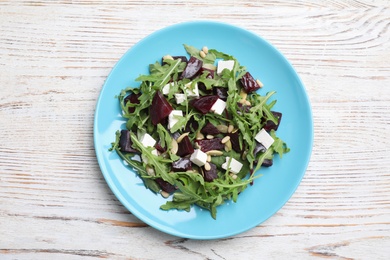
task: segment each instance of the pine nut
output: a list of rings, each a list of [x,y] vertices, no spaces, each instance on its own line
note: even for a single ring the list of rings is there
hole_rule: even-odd
[[[206,171],[210,171],[211,169],[211,167],[209,163],[207,161],[204,166],[204,168]]]
[[[215,137],[212,135],[207,135],[206,138],[209,139],[213,139]]]
[[[155,176],[155,170],[151,167],[147,165],[146,167],[146,171],[148,175],[153,176]]]
[[[172,138],[171,145],[171,153],[175,155],[178,151],[178,144],[176,140]]]
[[[206,55],[208,52],[208,47],[206,46],[205,45],[202,49],[202,50]]]
[[[180,143],[184,138],[185,137],[189,135],[189,132],[185,132],[187,133],[184,133],[178,137],[176,141],[178,142],[176,143]]]
[[[167,198],[171,195],[169,193],[165,191],[162,191],[159,193],[163,196],[161,197]]]
[[[232,150],[232,144],[230,140],[229,140],[225,143],[225,147],[224,148],[226,152],[228,152]]]
[[[163,58],[163,60],[173,60],[173,57],[170,55],[165,55]]]
[[[262,82],[258,79],[256,81],[257,83],[260,87],[261,88],[264,86]]]
[[[230,124],[228,127],[228,128],[227,132],[229,133],[233,133],[232,132],[234,128],[234,126]]]
[[[230,140],[230,136],[225,136],[221,141],[222,144],[224,144],[228,141]]]
[[[197,132],[196,135],[196,140],[203,140],[204,139],[204,135],[200,132]]]
[[[233,178],[231,179],[235,179],[233,180],[237,179],[238,176],[235,174],[234,173],[231,177]]]
[[[206,57],[206,53],[204,51],[200,51],[199,55],[201,56],[199,57],[205,58]]]
[[[246,100],[247,96],[247,93],[243,90],[241,90],[239,95],[241,96],[242,100]]]
[[[205,153],[208,155],[213,156],[219,156],[223,155],[223,152],[218,150],[211,150]]]
[[[216,127],[220,133],[227,133],[228,131],[228,126],[224,125],[217,125]]]
[[[245,103],[246,106],[251,106],[251,105],[250,101],[246,100]]]
[[[207,155],[207,162],[211,162],[211,155]]]

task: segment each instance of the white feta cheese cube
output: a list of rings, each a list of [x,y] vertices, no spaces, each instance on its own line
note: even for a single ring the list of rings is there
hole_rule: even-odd
[[[141,136],[140,141],[145,147],[152,147],[156,144],[156,140],[154,140],[152,136],[147,133],[145,133]]]
[[[194,84],[194,86],[192,86],[192,82],[190,82],[185,85],[185,89],[186,91],[187,97],[191,98],[195,98],[199,97],[199,92],[197,83]]]
[[[184,102],[185,100],[186,102],[186,98],[185,94],[177,93],[175,94],[174,94],[176,101],[177,104],[180,104]]]
[[[218,60],[217,69],[217,74],[219,74],[220,75],[224,69],[227,69],[231,71],[234,67],[234,60],[229,60],[223,61],[225,60],[220,60],[219,62]]]
[[[197,149],[191,154],[190,158],[190,162],[191,160],[192,162],[200,167],[204,165],[207,161],[207,154],[200,150],[201,149]]]
[[[222,168],[231,172],[235,174],[238,174],[243,166],[244,165],[235,159],[230,157],[226,157],[226,162],[222,164]],[[229,161],[230,161],[230,165],[229,165]],[[228,164],[229,166],[229,170],[228,168]]]
[[[162,91],[163,95],[168,95],[170,91],[170,87],[173,86],[174,83],[172,82],[167,84],[162,88]]]
[[[225,109],[226,107],[226,102],[218,98],[211,108],[210,110],[217,114],[221,115]]]
[[[170,129],[178,122],[180,117],[183,117],[183,112],[180,110],[174,110],[169,114],[168,119],[168,128]]]
[[[267,132],[265,129],[261,129],[261,131],[260,132],[256,134],[255,139],[257,141],[260,143],[267,149],[273,144],[274,140]]]

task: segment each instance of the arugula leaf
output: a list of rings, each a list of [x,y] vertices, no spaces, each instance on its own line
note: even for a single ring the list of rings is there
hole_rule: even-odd
[[[222,52],[218,51],[214,49],[211,49],[210,48],[209,53],[213,53],[216,57],[217,59],[230,60],[234,60],[236,59],[232,56]]]
[[[165,148],[170,149],[171,147],[172,138],[169,133],[166,129],[167,128],[163,127],[160,123],[157,126],[157,133],[159,137],[161,147]]]
[[[201,74],[199,78],[195,79],[196,80],[192,81],[197,83],[200,82],[204,84],[207,90],[211,90],[213,86],[220,86],[221,82],[220,84],[221,81],[214,79],[207,78],[208,74],[208,72],[205,72]]]
[[[176,124],[170,129],[171,133],[173,133],[179,130],[185,128],[185,127],[192,116],[193,114],[193,112],[189,112],[191,113],[188,113],[182,117],[179,117],[179,118]]]
[[[174,178],[168,173],[168,169],[166,164],[163,163],[163,160],[165,160],[165,163],[167,159],[163,159],[159,157],[160,156],[153,155],[150,150],[141,143],[134,134],[131,131],[130,136],[134,147],[141,151],[142,155],[146,157],[149,165],[151,165],[154,169],[157,177],[160,177],[171,184],[174,184],[175,182]],[[169,159],[168,162],[172,162]]]
[[[271,130],[270,134],[271,136],[274,140],[274,142],[271,147],[272,147],[275,152],[278,153],[281,158],[282,158],[284,153],[288,153],[290,150],[290,148],[288,148],[286,143],[282,140],[276,136],[276,134],[274,130]]]
[[[184,47],[187,52],[189,55],[194,57],[198,59],[203,61],[205,63],[210,64],[214,64],[216,57],[214,53],[208,52],[204,58],[203,59],[200,55],[200,50],[192,46],[191,46],[184,44]]]

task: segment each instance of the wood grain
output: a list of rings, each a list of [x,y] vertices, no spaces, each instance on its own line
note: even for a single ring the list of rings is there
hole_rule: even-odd
[[[47,1],[0,1],[0,259],[92,259],[96,258],[133,259],[170,259],[180,257],[194,259],[309,259],[313,258],[346,259],[390,259],[390,113],[390,5],[388,1],[338,0],[316,1],[247,1],[243,0],[207,1],[203,0],[191,1],[148,0],[144,1]],[[172,237],[147,226],[126,210],[117,200],[106,185],[96,161],[93,145],[93,117],[97,98],[106,77],[115,63],[126,50],[148,34],[169,25],[187,20],[217,20],[241,26],[264,37],[285,54],[302,78],[312,104],[315,132],[314,148],[310,165],[300,186],[289,202],[272,218],[252,230],[233,237],[212,241],[198,241]]]

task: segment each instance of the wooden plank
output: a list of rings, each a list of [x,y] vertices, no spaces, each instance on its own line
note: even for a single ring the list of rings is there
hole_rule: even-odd
[[[195,259],[280,259],[286,258],[305,259],[317,257],[335,259],[388,259],[390,255],[390,121],[390,64],[390,6],[388,1],[253,1],[237,0],[215,1],[119,1],[0,1],[0,259],[90,258],[169,259],[180,256]],[[258,227],[234,237],[212,241],[200,241],[177,238],[157,231],[144,224],[125,209],[108,188],[97,164],[93,147],[93,117],[97,98],[106,77],[116,62],[126,50],[147,35],[165,26],[184,21],[209,19],[230,23],[247,29],[264,37],[285,54],[302,78],[312,104],[315,129],[314,150],[308,170],[300,186],[289,202],[273,217]]]

